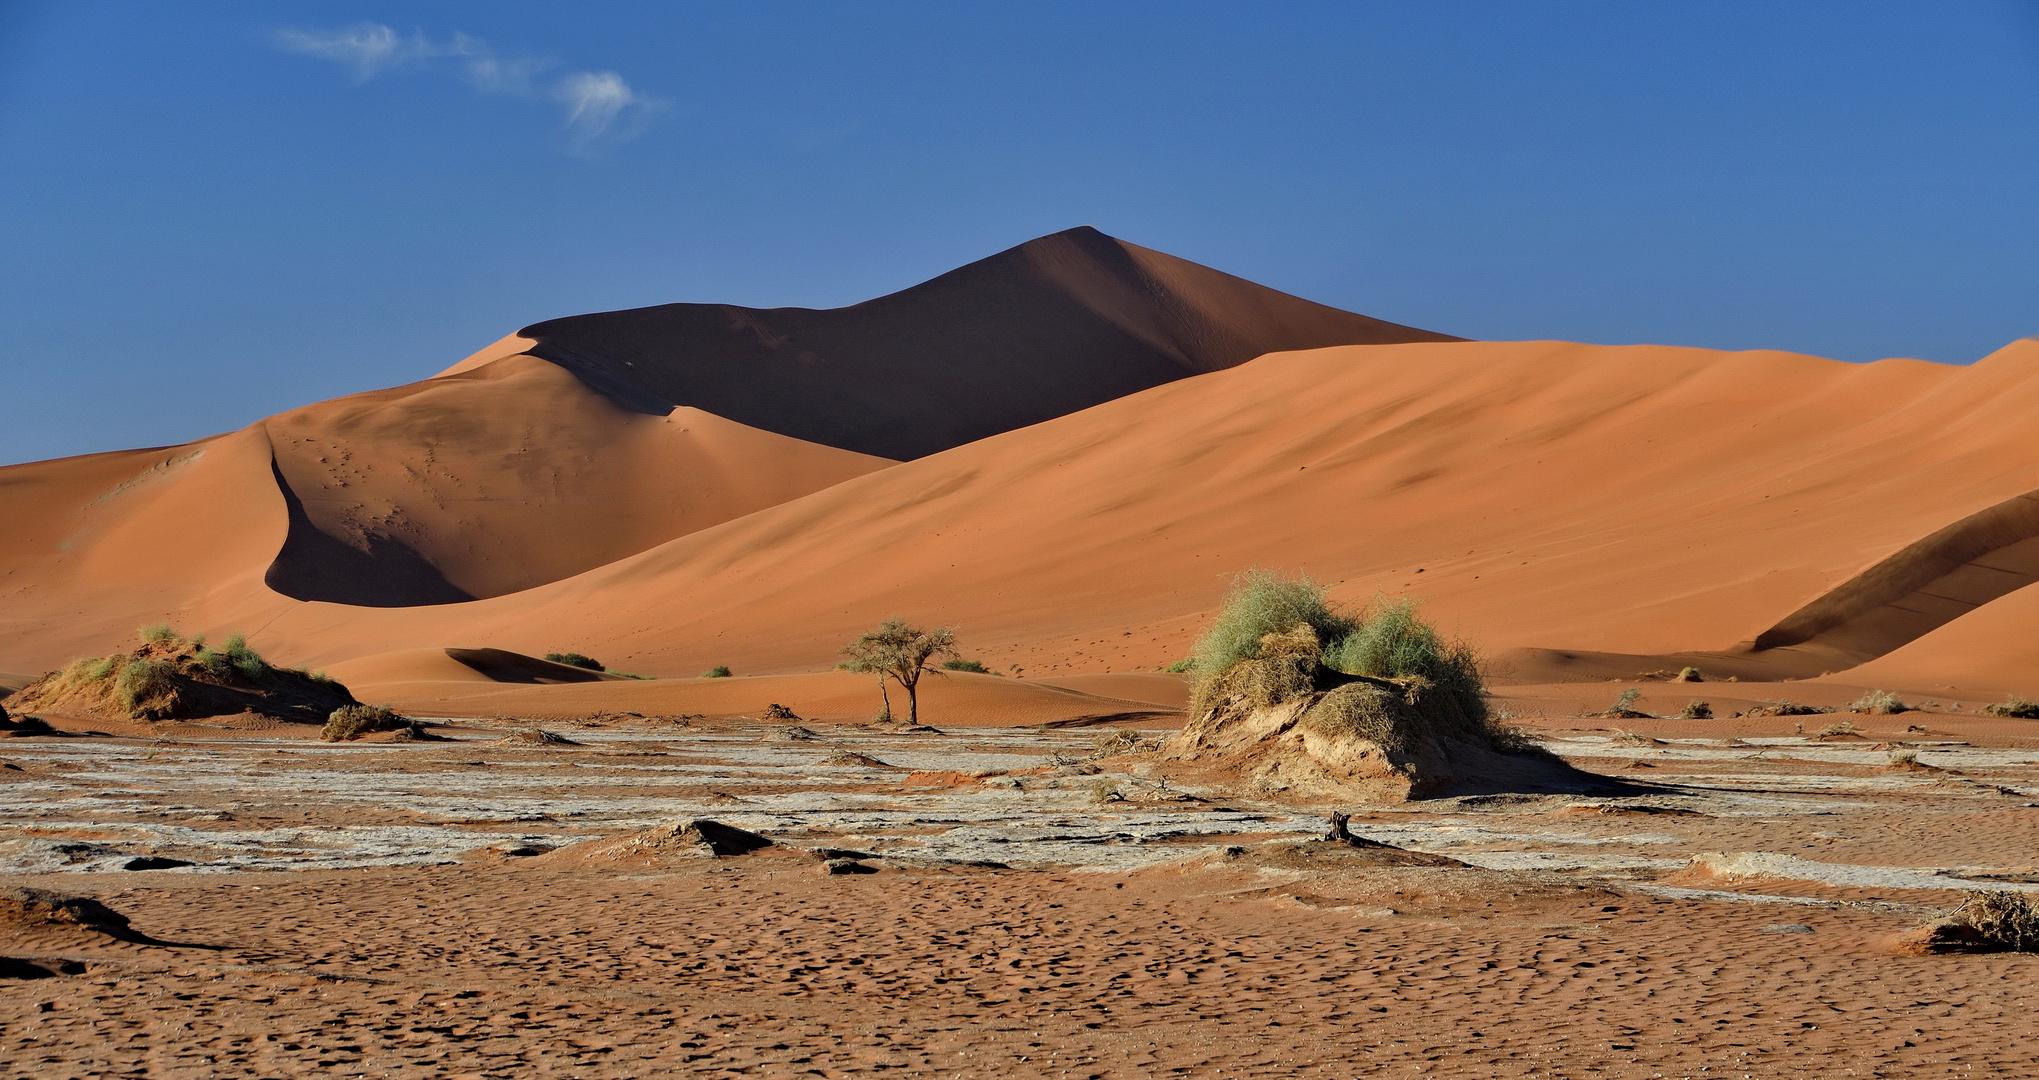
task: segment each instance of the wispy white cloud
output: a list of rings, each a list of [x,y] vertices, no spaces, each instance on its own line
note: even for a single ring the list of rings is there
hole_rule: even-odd
[[[282,30],[276,40],[285,50],[353,67],[357,81],[367,81],[386,70],[440,61],[482,92],[555,100],[566,108],[565,128],[572,148],[581,152],[606,139],[616,141],[633,137],[664,102],[633,90],[619,73],[611,72],[570,71],[548,81],[542,78],[555,64],[537,57],[501,57],[483,40],[456,31],[444,44],[434,42],[415,30],[407,38],[385,24],[365,23],[339,31]]]
[[[289,29],[278,32],[278,42],[286,50],[353,66],[359,79],[367,80],[386,67],[396,66],[435,55],[429,43],[417,32],[407,39],[399,36],[391,27],[379,24],[363,23],[342,31],[324,32]]]
[[[567,124],[577,141],[584,143],[606,133],[626,109],[644,104],[641,98],[614,72],[575,72],[562,79],[555,88],[555,97],[568,106]]]

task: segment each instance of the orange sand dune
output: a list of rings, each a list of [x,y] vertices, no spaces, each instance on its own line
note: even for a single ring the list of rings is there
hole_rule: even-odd
[[[308,406],[262,422],[276,454],[276,470],[290,501],[291,534],[266,575],[272,589],[300,599],[383,606],[453,602],[513,592],[578,573],[693,531],[885,466],[886,461],[773,435],[689,408],[653,416],[620,408],[552,363],[516,354],[421,382]]]
[[[1154,668],[1183,654],[1235,571],[1253,564],[1309,569],[1350,602],[1404,590],[1427,601],[1432,615],[1498,651],[1517,645],[1649,655],[1749,642],[1780,619],[1936,529],[2039,486],[2039,452],[2018,421],[2039,406],[2028,349],[2010,348],[1969,369],[1899,359],[1860,366],[1793,354],[1533,342],[1408,344],[1273,355],[876,473],[687,536],[567,580],[477,603],[398,612],[302,603],[248,589],[208,614],[263,628],[257,640],[287,657],[322,664],[394,648],[470,641],[530,653],[571,646],[631,671],[685,675],[722,662],[752,673],[824,667],[844,640],[891,612],[958,626],[970,655],[1035,676]],[[1785,655],[1778,668],[1806,675],[1807,657]]]
[[[1967,369],[1900,359],[1859,366],[1795,354],[1557,343],[1412,342],[1277,353],[1231,367],[1259,329],[1329,334],[1358,320],[1081,229],[1034,242],[903,293],[837,312],[765,311],[739,329],[764,352],[630,353],[688,338],[740,309],[681,306],[541,323],[421,383],[315,405],[200,444],[0,469],[0,491],[35,524],[0,541],[0,668],[30,671],[121,644],[138,622],[169,618],[188,630],[245,629],[280,661],[328,667],[359,656],[460,644],[533,654],[573,648],[630,671],[684,676],[719,663],[762,674],[826,668],[841,643],[890,613],[958,627],[969,655],[1028,678],[1151,671],[1184,655],[1234,573],[1253,564],[1309,570],[1349,603],[1406,591],[1497,656],[1504,681],[1595,679],[1688,662],[1745,679],[1805,678],[1887,656],[1917,686],[1951,663],[1974,685],[2038,692],[2039,638],[2023,632],[2024,584],[2039,576],[2039,446],[2024,431],[2039,406],[2039,342],[2017,342]],[[831,380],[844,372],[913,384],[881,424],[963,399],[920,367],[999,320],[968,298],[1050,296],[1085,307],[1100,324],[1053,306],[1011,309],[1062,327],[1034,371],[1082,385],[1076,398],[1039,397],[1028,378],[978,397],[1026,411],[1118,392],[1124,370],[1162,385],[896,465],[661,402],[661,394],[767,413],[778,430],[856,442],[801,408],[870,404]],[[898,345],[883,366],[869,351],[786,358],[847,326]],[[752,369],[730,398],[680,385],[706,366]],[[970,406],[935,443],[1023,418]],[[1097,353],[1101,324],[1158,349]],[[992,350],[968,371],[1011,374],[1016,352]]]
[[[47,665],[61,652],[104,646],[105,627],[73,633],[103,617],[130,622],[206,610],[213,597],[281,596],[379,606],[444,603],[511,592],[587,570],[685,534],[891,463],[759,431],[689,408],[656,417],[619,408],[553,364],[514,353],[440,378],[304,407],[228,435],[188,445],[0,468],[0,498],[23,527],[0,539],[0,634],[39,643],[28,655]]]
[[[1237,365],[1269,351],[1336,345],[1457,339],[1326,307],[1082,227],[1040,238],[897,293],[841,309],[753,309],[711,304],[676,304],[550,320],[520,332],[540,344],[529,348],[642,409],[685,404],[780,434],[890,458],[914,458],[1045,420],[1179,378]]]

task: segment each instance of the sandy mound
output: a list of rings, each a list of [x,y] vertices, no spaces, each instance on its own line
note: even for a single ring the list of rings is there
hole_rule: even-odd
[[[106,907],[95,899],[69,896],[29,887],[12,887],[0,891],[0,928],[18,932],[54,928],[78,928],[118,935],[128,930],[128,918]]]
[[[1159,757],[1195,779],[1289,802],[1396,801],[1460,794],[1532,791],[1586,791],[1615,785],[1578,771],[1464,712],[1453,698],[1418,677],[1389,680],[1343,674],[1324,665],[1315,633],[1304,624],[1288,635],[1266,635],[1257,658],[1240,661],[1199,686],[1188,724],[1164,746]]]
[[[677,304],[549,320],[519,332],[539,342],[529,349],[639,409],[687,405],[784,436],[888,458],[916,458],[1073,412],[1162,383],[1243,363],[1267,352],[1334,345],[1456,339],[1326,307],[1081,227],[1035,240],[894,294],[842,309],[753,309],[714,304]]]
[[[702,818],[668,823],[622,837],[587,842],[566,847],[543,857],[547,862],[652,864],[671,859],[713,858],[743,855],[772,846],[772,841],[762,836],[709,819]]]
[[[325,724],[334,709],[359,704],[344,685],[313,673],[273,667],[251,652],[210,650],[198,642],[169,639],[143,644],[131,653],[75,660],[63,670],[50,673],[7,700],[11,710],[143,720],[190,720],[250,714],[288,722]]]

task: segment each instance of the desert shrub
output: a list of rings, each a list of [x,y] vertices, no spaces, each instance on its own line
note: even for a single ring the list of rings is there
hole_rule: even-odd
[[[1714,714],[1708,702],[1694,699],[1688,702],[1679,714],[1678,719],[1712,719]]]
[[[699,678],[727,678],[733,676],[729,667],[725,665],[718,665],[701,673]]]
[[[248,645],[243,634],[236,632],[226,638],[219,651],[230,666],[248,680],[258,679],[268,671],[268,666],[263,657]]]
[[[113,679],[112,691],[114,700],[134,718],[164,718],[174,714],[178,701],[175,663],[168,660],[145,658],[131,658],[118,667]]]
[[[1165,673],[1185,673],[1193,670],[1194,662],[1193,658],[1182,658],[1168,665],[1161,670]]]
[[[598,661],[586,655],[575,652],[555,652],[545,654],[543,658],[550,662],[596,671],[604,671],[604,665]]]
[[[1306,577],[1286,578],[1273,571],[1256,568],[1239,575],[1212,626],[1196,646],[1193,659],[1196,670],[1210,676],[1224,671],[1239,661],[1259,657],[1261,640],[1269,634],[1285,634],[1300,624],[1310,626],[1319,641],[1340,641],[1356,628],[1358,620],[1329,606],[1323,588]]]
[[[941,666],[944,670],[988,674],[992,674],[980,661],[958,657],[952,657],[942,662]]]
[[[1090,791],[1091,802],[1099,804],[1116,801],[1124,801],[1124,796],[1117,782],[1105,778],[1094,782]]]
[[[146,625],[138,628],[138,635],[143,642],[166,650],[179,648],[183,644],[183,640],[166,621]]]
[[[1847,705],[1848,711],[1884,715],[1895,714],[1912,711],[1912,707],[1890,692],[1882,690],[1873,690]]]
[[[1683,667],[1673,681],[1682,682],[1700,682],[1704,681],[1699,669],[1692,666]]]
[[[1857,729],[1853,721],[1844,721],[1828,725],[1815,734],[1815,738],[1823,739],[1833,737],[1851,736],[1857,734]]]
[[[1654,718],[1636,708],[1640,695],[1639,688],[1632,686],[1623,691],[1617,698],[1613,705],[1598,715],[1607,718],[1625,719]]]
[[[1324,663],[1340,672],[1386,679],[1421,678],[1452,699],[1470,719],[1486,719],[1483,672],[1476,652],[1464,640],[1444,640],[1431,625],[1418,616],[1416,601],[1404,598],[1391,601],[1376,601],[1342,638],[1329,639],[1324,652]]]
[[[2027,719],[2039,719],[2039,702],[2028,701],[2013,695],[2004,702],[1985,705],[1978,710],[1983,714],[2000,717]]]
[[[2027,895],[2007,890],[1991,890],[1974,892],[1952,916],[1967,923],[1987,942],[2010,950],[2022,952],[2039,952],[2039,907]]]
[[[411,722],[396,713],[386,705],[376,706],[355,704],[344,706],[332,712],[320,735],[322,741],[334,742],[351,740],[372,732],[395,730],[411,726]]]
[[[1915,749],[1907,748],[1899,748],[1891,751],[1888,756],[1887,762],[1889,766],[1901,768],[1912,768],[1918,766],[1918,753]]]

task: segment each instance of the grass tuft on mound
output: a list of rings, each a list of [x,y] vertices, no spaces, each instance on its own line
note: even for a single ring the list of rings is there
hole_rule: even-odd
[[[168,659],[133,657],[122,657],[111,686],[113,699],[135,719],[164,719],[176,715],[180,701],[176,664]]]
[[[1222,672],[1242,660],[1259,658],[1263,637],[1286,634],[1301,624],[1310,628],[1319,642],[1340,641],[1358,627],[1356,618],[1333,609],[1326,601],[1324,588],[1306,577],[1286,578],[1274,571],[1253,567],[1237,577],[1216,620],[1196,646],[1193,657],[1193,670],[1211,675]]]
[[[1193,714],[1206,710],[1211,682],[1242,661],[1267,657],[1264,642],[1280,641],[1296,655],[1310,654],[1332,670],[1348,675],[1390,680],[1420,679],[1426,690],[1450,698],[1466,717],[1484,726],[1487,719],[1482,665],[1476,650],[1464,640],[1447,640],[1418,615],[1418,603],[1411,598],[1379,599],[1358,613],[1342,610],[1327,602],[1324,587],[1305,576],[1286,577],[1274,571],[1254,567],[1238,577],[1212,627],[1197,644],[1189,669],[1200,674],[1197,696],[1204,704],[1193,707]],[[1254,700],[1272,705],[1309,677],[1299,670],[1291,677],[1273,669],[1251,677],[1268,685],[1247,688]],[[1307,642],[1296,636],[1307,630]]]
[[[602,663],[584,654],[569,651],[561,652],[545,653],[543,658],[547,661],[573,667],[596,671],[604,671],[606,667]]]

